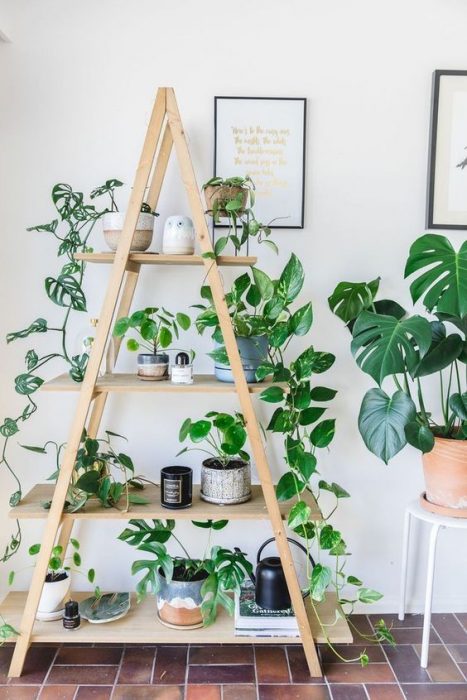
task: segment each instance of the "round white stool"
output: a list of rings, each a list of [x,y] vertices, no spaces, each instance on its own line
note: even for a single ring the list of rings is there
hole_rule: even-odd
[[[422,508],[418,500],[414,500],[406,508],[404,520],[402,563],[399,609],[398,620],[404,620],[405,612],[406,589],[410,531],[412,517],[431,524],[428,552],[427,574],[425,600],[423,631],[421,657],[421,667],[426,668],[428,663],[432,600],[437,539],[440,528],[446,528],[467,529],[467,519],[439,515],[428,511]]]

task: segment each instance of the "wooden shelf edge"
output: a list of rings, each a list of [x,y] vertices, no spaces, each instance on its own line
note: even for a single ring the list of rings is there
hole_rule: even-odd
[[[141,604],[137,605],[132,595],[132,607],[125,617],[110,623],[102,624],[92,624],[83,620],[80,628],[74,631],[72,641],[68,631],[63,629],[62,621],[46,622],[35,621],[31,642],[61,643],[73,641],[75,643],[89,643],[184,644],[230,644],[301,644],[301,637],[247,637],[235,635],[234,621],[223,609],[219,610],[217,621],[211,626],[194,630],[175,630],[167,628],[159,623],[156,617],[156,603],[152,597],[146,598]],[[325,624],[330,641],[336,644],[353,642],[352,634],[346,621],[343,617],[336,620],[337,603],[335,594],[329,593],[325,601],[316,605],[321,619]],[[20,625],[22,612],[26,601],[27,592],[10,592],[0,605],[0,609],[5,619],[17,629]],[[318,643],[326,643],[326,638],[307,598],[305,602],[310,626],[314,640]],[[73,597],[79,600],[91,596],[91,592],[74,593]]]
[[[63,520],[117,520],[126,521],[133,518],[154,519],[166,519],[171,518],[185,520],[223,519],[234,520],[257,520],[270,521],[261,485],[257,484],[252,485],[252,499],[242,504],[227,506],[220,506],[200,500],[200,487],[197,483],[193,488],[193,505],[188,509],[173,510],[165,508],[160,505],[160,487],[155,485],[147,485],[142,493],[150,502],[146,505],[132,505],[130,511],[124,512],[115,508],[103,508],[97,500],[93,500],[87,505],[85,510],[74,513],[63,513]],[[47,509],[42,508],[41,503],[51,500],[54,492],[54,484],[36,484],[24,497],[20,503],[9,511],[9,518],[24,520],[46,520],[48,513]],[[311,494],[305,492],[303,497],[312,510],[311,518],[315,520],[321,520],[322,516],[318,506]],[[290,503],[280,503],[279,505],[283,519],[286,519],[290,507]]]
[[[165,265],[202,266],[205,262],[201,255],[167,255],[148,252],[149,253],[130,253],[129,258],[129,262],[138,264]],[[253,256],[218,256],[216,260],[217,264],[221,266],[245,266],[247,267],[255,265],[257,261],[257,257]],[[95,252],[93,253],[76,253],[74,258],[91,263],[112,264],[116,255],[111,252]]]

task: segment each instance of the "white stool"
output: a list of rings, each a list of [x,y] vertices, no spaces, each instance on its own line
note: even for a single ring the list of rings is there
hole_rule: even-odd
[[[467,529],[467,519],[439,515],[428,511],[422,508],[418,500],[414,500],[406,507],[404,523],[401,582],[398,620],[404,620],[405,612],[407,573],[411,519],[412,516],[417,519],[431,524],[428,553],[427,574],[421,658],[421,667],[426,668],[428,663],[429,642],[430,634],[432,600],[434,577],[437,538],[440,528],[448,528]]]

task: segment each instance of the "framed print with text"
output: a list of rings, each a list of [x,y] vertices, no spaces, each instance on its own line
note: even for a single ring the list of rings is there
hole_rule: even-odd
[[[306,98],[217,97],[215,99],[215,130],[214,175],[226,178],[233,176],[250,176],[255,184],[255,212],[257,220],[276,229],[304,228],[305,145],[306,129]]]

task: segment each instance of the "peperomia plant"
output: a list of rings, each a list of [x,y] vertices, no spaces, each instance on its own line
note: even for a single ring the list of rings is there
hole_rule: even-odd
[[[95,571],[92,567],[85,575],[81,570],[82,560],[80,552],[80,543],[76,538],[71,538],[70,543],[73,550],[71,555],[67,557],[63,547],[59,545],[54,546],[48,563],[48,567],[46,577],[46,582],[53,582],[59,580],[72,571],[85,576],[90,583],[94,583],[95,579]],[[31,557],[35,557],[40,553],[41,545],[37,543],[30,546],[28,552]],[[8,578],[9,585],[12,585],[17,572],[11,571]]]
[[[135,547],[140,551],[150,553],[154,558],[134,561],[131,573],[136,574],[144,570],[148,571],[136,586],[138,600],[143,599],[148,591],[157,594],[159,587],[157,572],[161,569],[167,581],[171,581],[176,571],[176,580],[191,581],[202,571],[206,576],[201,591],[203,602],[201,608],[204,624],[210,626],[216,619],[218,606],[224,607],[231,616],[234,610],[234,603],[228,592],[240,592],[241,583],[252,573],[252,566],[242,551],[233,551],[217,546],[211,546],[211,531],[220,531],[228,524],[227,520],[192,521],[195,526],[208,530],[208,541],[203,556],[197,559],[192,557],[174,533],[175,520],[152,520],[150,523],[144,520],[130,520],[126,529],[119,535],[119,539]],[[175,557],[168,553],[165,543],[172,538],[177,542],[183,553],[183,557]]]
[[[180,329],[187,331],[192,323],[188,315],[179,312],[174,314],[162,307],[148,307],[142,310],[136,311],[130,316],[118,319],[114,328],[114,335],[118,337],[124,337],[131,329],[139,335],[139,340],[132,338],[127,338],[127,349],[131,351],[138,351],[141,347],[156,355],[162,349],[168,349],[173,340],[173,334],[178,339]]]
[[[230,241],[232,242],[236,251],[240,250],[250,237],[257,239],[258,243],[264,243],[278,253],[278,247],[270,238],[272,221],[267,224],[263,224],[257,220],[253,209],[255,202],[255,186],[253,181],[248,175],[244,177],[237,176],[226,178],[222,178],[218,176],[212,178],[203,185],[203,190],[218,190],[213,198],[212,209],[207,211],[212,215],[215,224],[219,225],[221,217],[228,217],[228,231],[226,236],[222,236],[215,242],[214,249],[215,256],[220,255]]]
[[[376,300],[380,279],[367,283],[340,282],[329,299],[330,309],[347,324],[352,332],[351,350],[360,368],[375,380],[379,386],[366,392],[361,406],[358,423],[360,432],[367,448],[386,463],[408,443],[425,453],[433,449],[435,437],[466,440],[467,436],[467,400],[465,370],[467,359],[467,241],[456,251],[446,237],[435,234],[425,234],[412,244],[405,269],[405,277],[414,277],[409,288],[413,302],[422,301],[428,313],[434,316],[429,320],[419,315],[408,315],[404,308],[393,300]],[[424,391],[426,378],[435,374],[439,383],[439,401],[436,407],[428,408]],[[394,391],[389,395],[382,387],[387,378],[394,382]]]
[[[208,454],[224,468],[236,458],[248,463],[251,456],[243,449],[247,436],[243,415],[237,412],[233,415],[214,411],[209,411],[205,418],[194,422],[189,417],[184,421],[180,429],[179,436],[180,443],[190,439],[194,444],[204,443],[207,448],[195,447],[186,447],[179,452],[177,456],[190,450],[198,450]]]

